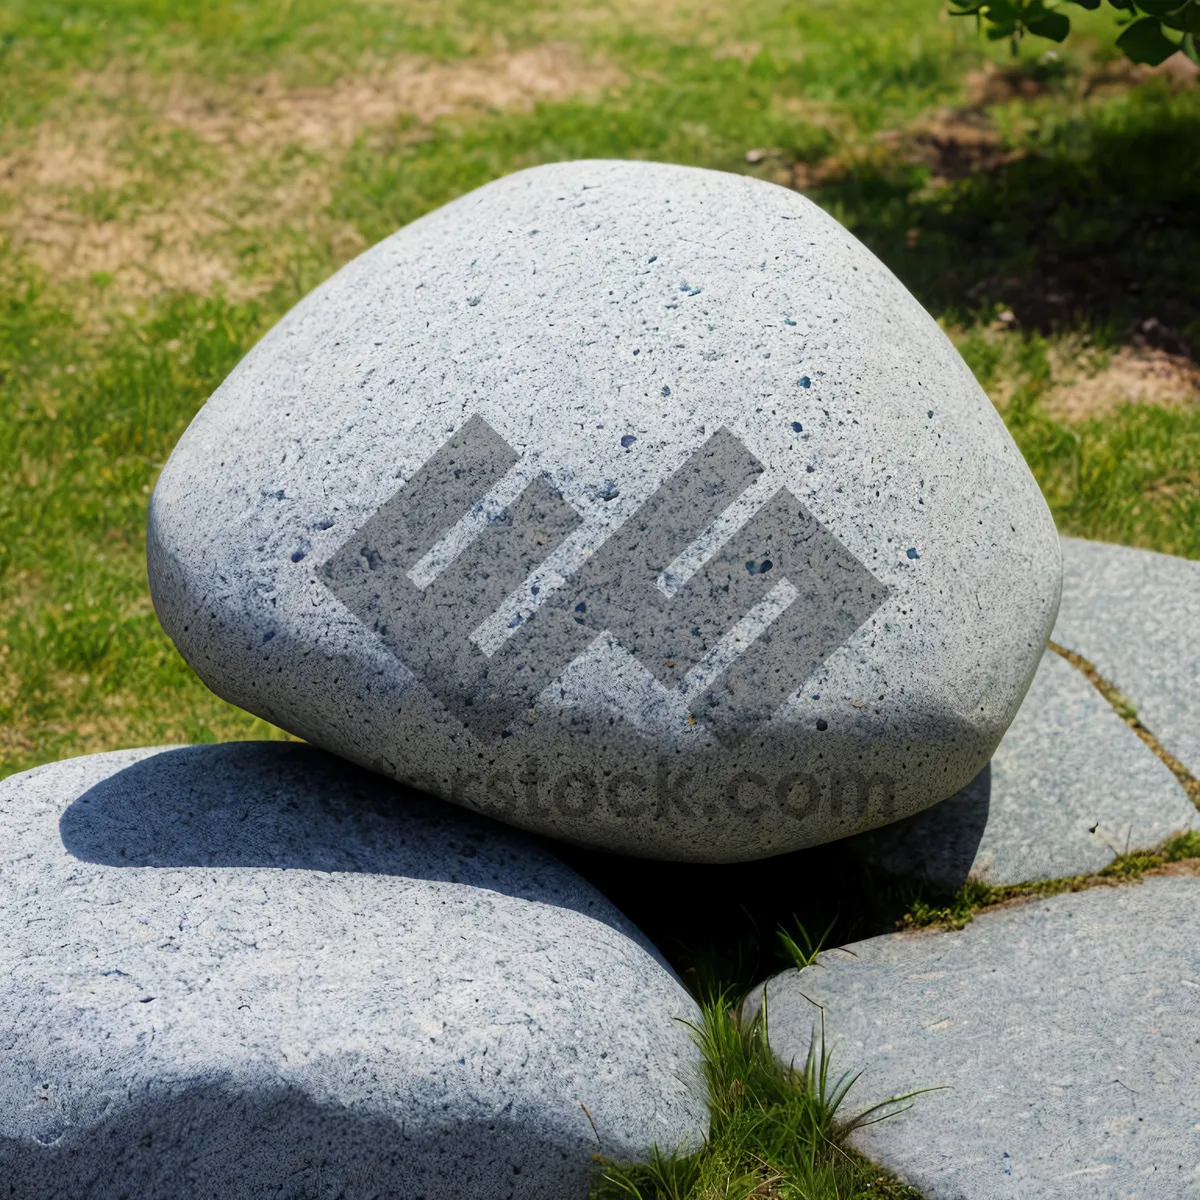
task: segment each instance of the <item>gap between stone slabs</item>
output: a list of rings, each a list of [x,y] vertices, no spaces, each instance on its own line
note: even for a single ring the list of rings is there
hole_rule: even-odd
[[[767,995],[771,1047],[783,1061],[803,1061],[813,1037],[823,1036],[838,1069],[864,1067],[858,1105],[921,1088],[949,1087],[914,1099],[911,1109],[853,1134],[852,1144],[936,1200],[1111,1200],[1115,1195],[1167,1200],[1200,1195],[1200,1144],[1195,1123],[1200,1104],[1200,945],[1194,934],[1200,878],[1150,878],[1141,887],[1063,896],[990,914],[958,934],[913,931],[877,937],[820,955],[813,966],[779,975],[749,995],[743,1013],[752,1016]]]
[[[1083,875],[1103,869],[1132,848],[1156,846],[1197,824],[1197,815],[1169,769],[1129,730],[1116,712],[1071,663],[1047,649],[1020,711],[987,767],[963,790],[928,810],[854,838],[852,849],[871,863],[895,875],[911,876],[950,890],[971,879],[987,885],[1007,885]]]
[[[1085,676],[1132,730],[1167,767],[1175,777],[1195,807],[1200,811],[1200,780],[1177,758],[1166,749],[1155,734],[1144,724],[1130,700],[1111,682],[1099,673],[1094,665],[1080,654],[1050,640],[1048,648],[1061,656]]]
[[[1200,562],[1134,548],[1062,537],[1063,588],[1059,612],[1051,638],[1057,644],[1077,654],[1132,702],[1163,748],[1193,774],[1200,774]]]

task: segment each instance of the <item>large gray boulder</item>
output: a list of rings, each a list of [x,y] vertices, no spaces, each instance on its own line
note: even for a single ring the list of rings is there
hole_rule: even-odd
[[[1040,491],[998,416],[945,335],[894,277],[841,226],[800,195],[750,178],[659,164],[586,161],[538,168],[497,181],[417,221],[354,261],[297,306],[224,382],[179,442],[152,496],[148,536],[150,581],[161,622],[189,662],[218,694],[352,760],[518,826],[609,849],[677,859],[739,861],[816,844],[904,816],[951,795],[980,772],[1019,707],[1055,618],[1060,578],[1059,543]]]
[[[915,1098],[910,1109],[852,1135],[855,1146],[914,1184],[928,1200],[1178,1200],[1200,1196],[1200,878],[1153,878],[1140,885],[1098,888],[981,914],[962,932],[921,932],[883,936],[822,954],[813,967],[780,975],[766,984],[769,1043],[783,1060],[803,1062],[821,1017],[834,1070],[864,1068],[847,1104],[849,1109],[921,1088],[946,1087]],[[747,1005],[754,1012],[762,990]]]
[[[1172,835],[1200,825],[1200,816],[1171,771],[1137,736],[1085,676],[1063,657],[1048,649],[1023,706],[986,769],[961,792],[927,810],[855,838],[852,847],[868,861],[889,870],[952,889],[970,877],[994,885],[1059,878],[1100,870],[1126,851],[1155,847]]]
[[[5,1200],[77,1200],[391,1196],[583,1200],[597,1149],[619,1158],[698,1142],[706,1123],[694,1046],[678,1018],[697,1019],[694,1003],[639,933],[588,884],[528,840],[298,745],[250,743],[180,749],[120,751],[43,767],[0,783],[0,1191]]]
[[[1122,691],[1163,746],[1195,775],[1200,776],[1200,562],[1128,547],[1063,538],[1064,602],[1052,635],[1058,643],[1087,659],[1104,678]]]

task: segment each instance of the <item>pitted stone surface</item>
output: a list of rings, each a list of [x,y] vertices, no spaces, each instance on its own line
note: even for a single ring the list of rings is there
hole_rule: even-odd
[[[907,933],[876,938],[822,954],[813,967],[777,976],[767,984],[770,1043],[781,1059],[803,1061],[821,1008],[834,1070],[865,1068],[847,1108],[926,1087],[949,1086],[914,1098],[911,1109],[852,1135],[858,1149],[899,1173],[931,1200],[1179,1200],[1200,1195],[1200,945],[1196,933],[1200,878],[1152,878],[1139,885],[1093,889],[981,914],[963,931]]]
[[[9,1200],[298,1196],[585,1198],[596,1145],[617,1158],[642,1157],[650,1146],[696,1145],[707,1122],[695,1051],[679,1017],[696,1020],[695,1004],[639,933],[587,883],[525,838],[298,745],[249,743],[179,749],[120,751],[43,767],[0,783],[0,1195]]]
[[[1026,691],[1057,610],[1059,543],[1041,494],[996,413],[949,341],[893,276],[839,225],[798,194],[743,177],[659,164],[587,162],[537,168],[497,181],[412,224],[350,264],[296,307],[231,374],[180,441],[154,492],[149,523],[149,568],[158,615],[186,658],[217,693],[357,762],[517,825],[592,845],[652,856],[711,861],[749,859],[826,841],[906,816],[961,789],[988,760]]]
[[[1200,562],[1128,547],[1063,538],[1063,604],[1052,636],[1056,642],[1081,655],[1130,699],[1148,730],[1195,775],[1200,775]]]
[[[1099,870],[1127,850],[1153,848],[1171,835],[1200,825],[1200,816],[1169,769],[1124,722],[1084,676],[1060,655],[1047,650],[1026,700],[988,767],[961,792],[928,810],[854,839],[854,848],[868,860],[889,870],[953,888],[971,877],[996,885],[1064,877]]]

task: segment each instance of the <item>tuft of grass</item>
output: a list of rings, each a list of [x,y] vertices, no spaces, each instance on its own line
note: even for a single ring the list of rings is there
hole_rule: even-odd
[[[1200,830],[1193,830],[1181,834],[1169,840],[1162,848],[1163,859],[1164,863],[1173,863],[1196,859],[1200,859]]]
[[[827,943],[836,923],[836,918],[829,923],[821,935],[814,940],[803,923],[794,913],[791,920],[792,932],[781,926],[777,931],[777,939],[783,955],[796,969],[801,970],[813,964]]]
[[[974,880],[969,880],[947,896],[934,891],[931,895],[924,886],[914,887],[915,894],[902,918],[903,927],[915,928],[935,926],[957,931],[969,924],[977,910],[1000,901],[997,894],[1004,889],[993,888]]]
[[[804,1065],[781,1063],[770,1050],[766,1001],[749,1020],[741,1019],[726,993],[716,992],[702,1003],[702,1021],[691,1029],[702,1056],[711,1123],[705,1146],[695,1154],[683,1156],[655,1151],[648,1162],[634,1165],[603,1162],[598,1170],[592,1200],[747,1200],[751,1197],[775,1200],[919,1200],[919,1194],[847,1147],[847,1139],[854,1130],[901,1111],[918,1093],[891,1098],[850,1115],[842,1115],[858,1073],[847,1071],[835,1079],[822,1025],[815,1030]]]

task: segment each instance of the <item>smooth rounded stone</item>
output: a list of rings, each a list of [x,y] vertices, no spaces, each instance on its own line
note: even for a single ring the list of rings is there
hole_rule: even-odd
[[[537,168],[501,179],[415,222],[355,260],[303,301],[251,352],[203,408],[171,456],[152,498],[148,536],[151,587],[162,624],[195,670],[220,695],[347,758],[513,824],[596,847],[700,862],[745,860],[820,843],[905,816],[957,792],[988,761],[1027,689],[1058,607],[1059,544],[1043,497],[994,409],[945,335],[893,276],[841,226],[797,193],[745,177],[653,163],[582,162]]]
[[[1047,650],[1023,705],[988,766],[962,791],[926,811],[853,839],[853,851],[883,869],[953,889],[970,877],[994,885],[1059,878],[1100,870],[1126,851],[1154,847],[1172,835],[1200,825],[1200,816],[1167,766],[1142,742],[1082,673],[1057,653]]]
[[[0,1195],[11,1200],[78,1200],[373,1196],[560,1199],[586,1196],[596,1148],[618,1158],[644,1156],[650,1146],[695,1145],[707,1125],[696,1052],[680,1019],[696,1020],[697,1008],[648,943],[607,901],[551,855],[519,835],[405,790],[307,747],[272,743],[123,751],[61,762],[0,783]]]
[[[890,934],[822,954],[814,966],[778,976],[767,984],[769,1042],[782,1060],[803,1062],[822,1015],[834,1076],[846,1069],[865,1070],[846,1104],[847,1111],[920,1088],[946,1087],[914,1098],[910,1109],[851,1135],[857,1149],[897,1172],[930,1200],[1114,1200],[1179,1200],[1200,1195],[1200,942],[1196,934],[1200,878],[1157,878],[1117,888],[1102,887],[980,914],[963,931]],[[762,989],[748,998],[747,1011],[755,1011]]]
[[[1196,776],[1200,772],[1200,562],[1122,546],[1063,538],[1063,603],[1052,636],[1057,643],[1081,655],[1129,698],[1146,727],[1153,732],[1164,748],[1182,762]]]

